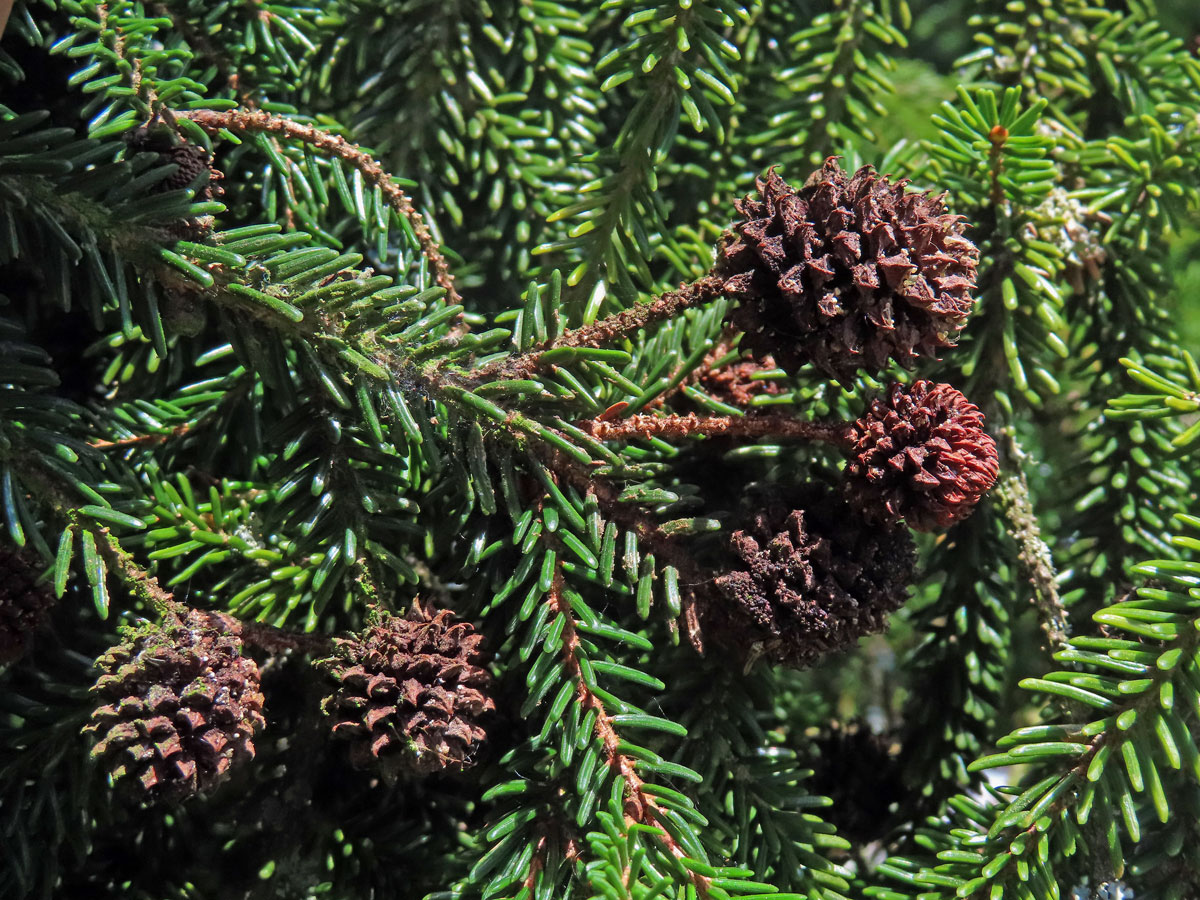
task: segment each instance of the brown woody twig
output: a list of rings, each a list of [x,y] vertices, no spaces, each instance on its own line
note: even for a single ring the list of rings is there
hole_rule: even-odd
[[[780,439],[828,442],[845,447],[851,439],[853,428],[851,424],[836,422],[813,422],[775,414],[736,416],[701,416],[694,414],[657,416],[645,414],[636,414],[613,422],[594,418],[579,424],[581,428],[599,440],[626,440],[659,437],[670,439],[680,439],[688,437],[732,437],[746,439],[769,437]]]
[[[224,129],[237,132],[262,133],[304,142],[349,163],[357,169],[370,186],[379,188],[393,209],[410,223],[424,254],[431,266],[437,284],[445,289],[448,302],[455,304],[461,301],[444,255],[424,220],[405,193],[375,159],[360,147],[337,135],[331,134],[316,127],[264,112],[240,110],[219,111],[207,110],[175,111],[175,116],[189,119],[207,131],[214,132]]]
[[[610,344],[616,338],[652,324],[671,318],[688,308],[713,300],[723,293],[723,280],[711,275],[681,286],[678,290],[665,293],[649,303],[639,304],[586,326],[570,330],[525,352],[482,368],[471,374],[474,382],[526,378],[543,365],[542,356],[548,351],[562,348],[583,347],[600,347]]]
[[[637,773],[634,761],[620,751],[620,739],[602,702],[586,684],[578,657],[579,640],[570,606],[563,596],[564,579],[561,571],[557,571],[547,596],[547,601],[553,614],[561,614],[564,622],[562,636],[564,665],[577,686],[576,700],[585,710],[594,710],[596,714],[594,728],[603,745],[605,756],[610,767],[625,779],[625,797],[624,810],[627,822],[645,823],[660,829],[662,842],[673,855],[681,859],[687,856],[686,852],[671,835],[663,823],[661,813],[654,798],[644,790],[644,782]],[[711,879],[689,869],[689,874],[700,897],[707,897]]]
[[[1057,579],[1050,549],[1042,537],[1037,516],[1031,502],[1028,482],[1021,466],[1026,456],[1009,428],[1002,433],[1007,440],[1006,466],[996,486],[996,494],[1009,525],[1010,533],[1018,543],[1018,556],[1033,589],[1041,626],[1046,635],[1050,653],[1065,649],[1069,638],[1069,621],[1058,590]]]

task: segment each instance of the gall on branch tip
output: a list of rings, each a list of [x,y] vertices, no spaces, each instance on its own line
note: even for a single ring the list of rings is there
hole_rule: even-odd
[[[102,762],[117,784],[126,786],[146,800],[178,800],[210,790],[226,779],[232,766],[255,757],[253,736],[265,727],[258,666],[243,653],[242,637],[235,630],[222,627],[222,617],[191,609],[184,616],[169,615],[163,623],[131,632],[96,661],[101,673],[92,690],[102,701],[83,730],[96,740],[91,755]]]
[[[953,386],[922,380],[907,386],[893,383],[884,396],[875,398],[854,426],[845,474],[845,491],[852,504],[877,521],[893,523],[903,519],[906,524],[919,531],[940,531],[968,517],[984,494],[995,484],[999,471],[997,448],[994,439],[984,431],[984,414]]]
[[[941,349],[953,346],[972,309],[978,250],[964,235],[961,217],[946,212],[941,197],[906,190],[904,181],[892,183],[865,166],[850,177],[832,157],[797,191],[773,170],[757,181],[757,192],[734,204],[742,217],[725,232],[715,271],[728,295],[740,301],[730,314],[729,323],[744,332],[742,345],[760,359],[769,354],[789,372],[807,363],[846,384],[860,371],[879,373],[890,359],[910,367],[918,356],[935,356]]]
[[[753,499],[754,508],[727,540],[727,562],[708,590],[700,607],[702,631],[751,660],[760,656],[773,663],[799,667],[810,665],[826,654],[852,647],[860,637],[882,631],[889,613],[903,604],[914,575],[915,549],[907,528],[872,524],[835,491],[823,485],[810,484],[793,490],[777,486],[769,494]]]
[[[414,606],[413,617],[407,619],[378,610],[364,630],[351,638],[339,639],[334,656],[318,663],[337,686],[323,703],[335,738],[349,741],[351,762],[358,768],[377,768],[388,782],[402,774],[421,775],[443,770],[460,771],[473,763],[486,735],[484,720],[496,707],[489,693],[491,682],[489,672],[477,665],[482,637],[470,623],[455,621],[447,609],[432,615]]]

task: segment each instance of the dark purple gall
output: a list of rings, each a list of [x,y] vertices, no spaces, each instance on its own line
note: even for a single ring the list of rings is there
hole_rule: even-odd
[[[759,507],[728,539],[729,559],[702,607],[702,627],[714,640],[730,645],[750,661],[760,656],[774,663],[800,667],[810,665],[825,654],[852,647],[860,637],[883,630],[888,614],[903,604],[914,575],[914,546],[905,528],[871,525],[836,492],[821,486],[808,486],[790,493],[778,492],[761,501]]]
[[[726,294],[740,301],[729,321],[744,333],[742,346],[761,358],[769,353],[789,372],[808,362],[829,376],[848,383],[859,370],[877,374],[890,359],[910,367],[919,355],[932,356],[954,344],[972,309],[978,250],[963,234],[961,217],[947,213],[940,197],[905,190],[905,181],[891,183],[866,166],[850,177],[831,157],[803,188],[795,190],[772,170],[757,182],[757,192],[734,204],[742,217],[726,233],[714,274],[723,279]]]

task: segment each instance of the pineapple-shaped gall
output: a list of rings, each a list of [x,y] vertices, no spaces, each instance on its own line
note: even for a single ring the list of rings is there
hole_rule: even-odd
[[[729,295],[741,301],[731,315],[731,323],[745,333],[742,345],[760,357],[770,353],[783,368],[792,370],[809,361],[829,376],[848,382],[857,371],[879,372],[890,358],[908,367],[919,354],[932,355],[954,343],[971,310],[978,251],[962,234],[960,217],[946,213],[941,199],[925,193],[906,192],[904,181],[893,184],[866,166],[850,177],[833,157],[797,192],[772,170],[757,182],[757,194],[734,204],[743,217],[725,234],[721,255],[714,270]]]
[[[761,501],[746,523],[729,537],[730,562],[713,583],[713,590],[702,610],[707,631],[752,659],[760,655],[771,661],[793,666],[807,666],[828,652],[849,648],[862,636],[882,630],[888,613],[902,605],[913,577],[914,547],[906,528],[872,526],[831,489],[813,485],[786,494],[779,491]]]
[[[133,631],[96,661],[101,674],[93,689],[104,701],[84,729],[98,740],[91,753],[108,768],[116,782],[141,787],[148,799],[180,799],[220,784],[234,764],[254,756],[253,737],[265,724],[257,664],[245,655],[235,622],[225,617],[192,610],[182,617],[170,616],[162,624]]]
[[[0,546],[0,667],[17,659],[24,651],[32,633],[40,624],[54,601],[54,596],[47,586],[37,584],[39,573],[22,554],[7,547]]]
[[[855,425],[845,474],[846,494],[852,504],[873,520],[892,523],[901,519],[912,528],[924,531],[942,530],[967,517],[998,477],[997,444],[984,430],[984,414],[952,386],[921,380],[909,386],[893,384],[884,397],[876,398]]]
[[[350,740],[350,760],[358,767],[376,766],[389,782],[401,774],[425,774],[443,770],[461,770],[472,762],[485,736],[482,718],[496,707],[488,692],[491,676],[477,665],[481,637],[469,623],[455,621],[447,609],[431,615],[415,607],[412,618],[403,618],[381,611],[374,613],[367,629],[350,639],[339,639],[335,656],[320,663],[338,685],[324,703],[335,737]]]

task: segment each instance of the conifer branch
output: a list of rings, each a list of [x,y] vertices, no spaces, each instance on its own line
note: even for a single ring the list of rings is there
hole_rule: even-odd
[[[562,335],[524,353],[514,355],[471,373],[471,379],[476,382],[530,377],[541,366],[554,364],[545,355],[551,351],[568,348],[596,348],[611,344],[639,329],[676,317],[684,310],[697,307],[722,295],[724,289],[721,279],[711,275],[682,286],[677,290],[664,293],[648,303],[635,305],[588,325],[566,331]]]
[[[73,527],[91,531],[97,538],[97,548],[108,564],[109,568],[132,593],[163,616],[185,617],[189,607],[163,588],[156,577],[140,565],[109,530],[72,513]],[[296,650],[317,656],[327,655],[332,651],[333,643],[328,637],[318,634],[301,634],[259,622],[244,621],[224,613],[215,611],[205,613],[213,621],[219,623],[224,631],[238,634],[251,643],[271,653],[277,653],[287,650]]]
[[[1091,803],[1090,793],[1081,790],[1097,781],[1088,774],[1095,768],[1097,757],[1103,754],[1105,759],[1120,753],[1125,746],[1134,747],[1143,733],[1151,734],[1156,729],[1154,712],[1160,705],[1161,687],[1180,677],[1180,673],[1172,666],[1154,666],[1146,672],[1146,683],[1122,702],[1112,702],[1106,710],[1104,719],[1085,728],[1080,725],[1065,725],[1061,730],[1062,738],[1085,745],[1084,751],[1070,756],[1071,764],[1063,770],[1035,808],[1038,815],[1033,823],[1021,829],[1001,829],[996,837],[1001,844],[1025,847],[1055,830],[1062,821],[1060,813],[1071,808],[1085,797]],[[1194,627],[1200,619],[1192,615],[1187,626],[1179,629],[1177,636],[1154,648],[1165,658],[1180,656],[1190,660],[1200,646],[1200,632]],[[1004,865],[991,868],[975,887],[975,896],[985,896],[987,886],[1006,884],[1021,877],[1019,861],[1023,853],[1010,853]],[[993,764],[994,757],[986,757],[973,764],[972,769],[983,769]],[[1014,809],[1020,801],[1015,799],[1008,810]],[[1103,723],[1106,727],[1097,731],[1095,725]],[[1134,723],[1123,727],[1118,723]]]
[[[699,583],[704,580],[681,541],[675,536],[664,531],[653,514],[640,505],[621,502],[619,486],[610,479],[600,476],[553,447],[541,444],[529,448],[533,456],[544,463],[555,477],[568,483],[582,495],[596,500],[606,520],[610,520],[631,531],[657,553],[665,564],[674,565],[680,572],[686,583]]]
[[[588,2],[203,3],[198,0],[75,0],[16,4],[0,52],[0,82],[28,86],[0,102],[0,556],[18,561],[0,589],[0,814],[0,882],[25,898],[96,884],[152,897],[261,893],[513,897],[869,896],[883,900],[1066,896],[1117,882],[1142,894],[1187,895],[1200,865],[1195,847],[1200,569],[1194,511],[1200,368],[1174,337],[1189,223],[1200,205],[1200,59],[1143,4],[987,2],[972,21],[941,18],[945,47],[977,42],[955,78],[919,47],[904,60],[904,103],[938,105],[929,130],[889,116],[895,55],[913,16],[894,1],[834,0],[811,16],[787,0],[611,0]],[[848,742],[804,775],[830,731],[828,709],[861,716],[881,683],[906,684],[898,760]],[[882,639],[906,661],[862,651],[806,675],[773,670],[816,660],[787,650],[850,619],[875,627],[907,597],[904,627]],[[862,813],[917,839],[910,858],[869,859],[878,831],[851,822]],[[146,807],[111,815],[102,777],[150,802],[171,795],[174,831]],[[438,230],[420,206],[446,211],[467,266],[456,281]],[[842,152],[846,167],[907,172],[924,190],[830,163],[806,179],[817,157]],[[879,398],[861,395],[891,361],[914,372]],[[908,530],[931,530],[923,573],[912,570]],[[153,619],[106,652],[113,626],[129,615]],[[388,158],[421,183],[423,202],[384,170]],[[1032,612],[1045,649],[1016,639]],[[284,810],[288,841],[259,839]],[[1140,384],[1120,397],[1119,356]],[[82,765],[81,724],[101,765]],[[480,778],[440,777],[479,762]]]
[[[683,110],[697,132],[707,128],[720,135],[724,130],[710,97],[728,105],[733,103],[738,84],[723,60],[739,56],[729,37],[736,20],[747,18],[747,9],[714,0],[698,3],[670,2],[633,12],[623,24],[635,33],[630,40],[604,57],[596,68],[607,73],[603,89],[629,82],[639,87],[632,107],[627,112],[609,152],[598,155],[601,165],[593,168],[595,195],[582,204],[573,203],[561,208],[554,218],[565,218],[572,214],[586,216],[587,227],[564,240],[544,245],[534,252],[571,248],[582,258],[568,282],[586,292],[601,279],[618,289],[624,303],[637,294],[630,271],[640,272],[644,281],[650,279],[645,238],[634,238],[649,230],[633,218],[640,212],[653,223],[660,226],[660,214],[652,198],[655,172],[672,143]]]
[[[216,69],[218,75],[238,98],[239,104],[246,106],[249,100],[249,93],[244,91],[239,84],[239,77],[228,57],[192,25],[187,16],[172,8],[176,0],[159,0],[150,4],[150,8],[158,15],[170,19],[174,27],[186,43],[196,51],[198,56],[211,62]]]
[[[233,110],[225,111],[190,110],[173,112],[175,116],[189,119],[206,130],[215,133],[222,129],[246,133],[263,133],[309,144],[354,166],[371,186],[378,187],[393,209],[409,222],[433,271],[436,283],[446,290],[446,296],[452,304],[461,301],[446,259],[424,220],[403,190],[369,153],[341,136],[331,134],[313,126],[261,111]]]
[[[652,408],[660,408],[675,395],[686,387],[698,381],[705,373],[719,371],[713,368],[717,362],[734,352],[733,343],[736,333],[731,327],[726,327],[716,341],[714,346],[697,365],[674,385],[655,399],[651,405]],[[738,358],[736,357],[726,364],[732,366],[738,364]]]
[[[190,607],[161,585],[157,577],[140,564],[108,526],[82,508],[68,496],[66,480],[57,472],[35,462],[22,467],[22,475],[38,488],[39,499],[46,503],[52,516],[64,524],[65,529],[75,534],[87,532],[95,539],[96,549],[106,566],[135,597],[161,617],[185,617]],[[215,618],[224,630],[240,634],[247,640],[272,653],[292,649],[317,655],[328,653],[333,646],[329,638],[319,634],[305,635],[262,623],[245,622],[223,613],[205,613]]]
[[[811,160],[827,156],[831,150],[830,124],[843,121],[847,95],[853,82],[857,56],[861,55],[860,45],[865,34],[862,24],[871,12],[861,0],[840,0],[833,5],[843,19],[838,28],[832,58],[824,69],[820,93],[812,92],[805,99],[806,103],[816,100],[822,104],[825,115],[806,132],[803,145],[804,156]]]
[[[170,592],[165,590],[154,576],[137,564],[132,554],[125,550],[110,529],[71,498],[67,491],[72,487],[60,473],[38,462],[36,455],[30,455],[21,465],[22,478],[37,488],[37,497],[47,508],[48,517],[62,525],[63,529],[73,535],[86,532],[94,539],[97,552],[131,592],[148,607],[163,616],[175,613],[182,608]]]
[[[114,572],[132,593],[161,616],[180,615],[186,607],[174,598],[173,594],[162,587],[156,577],[137,564],[132,555],[124,549],[108,528],[100,527],[73,513],[72,518],[78,528],[91,531],[98,539],[97,548],[108,564],[110,570]]]
[[[109,567],[132,592],[163,616],[185,617],[190,607],[163,588],[156,577],[137,563],[132,554],[125,550],[110,530],[84,521],[82,517],[74,516],[76,527],[91,530],[99,539],[96,547],[108,563]],[[246,641],[272,653],[295,650],[317,656],[327,655],[332,652],[333,642],[325,635],[296,633],[261,622],[246,621],[218,611],[209,611],[204,614],[228,633],[238,634]]]
[[[636,769],[636,761],[621,752],[619,736],[602,700],[588,688],[578,657],[579,639],[570,605],[563,596],[564,580],[561,570],[556,570],[546,601],[553,613],[562,616],[564,622],[562,638],[564,664],[570,676],[577,684],[576,701],[586,710],[594,710],[596,714],[594,728],[596,736],[601,740],[608,765],[625,781],[625,814],[628,822],[644,823],[658,828],[661,833],[659,839],[677,859],[687,858],[688,854],[674,839],[662,820],[662,815],[653,796],[643,790],[644,783]],[[709,895],[710,878],[689,869],[689,875],[699,897],[703,899]]]

